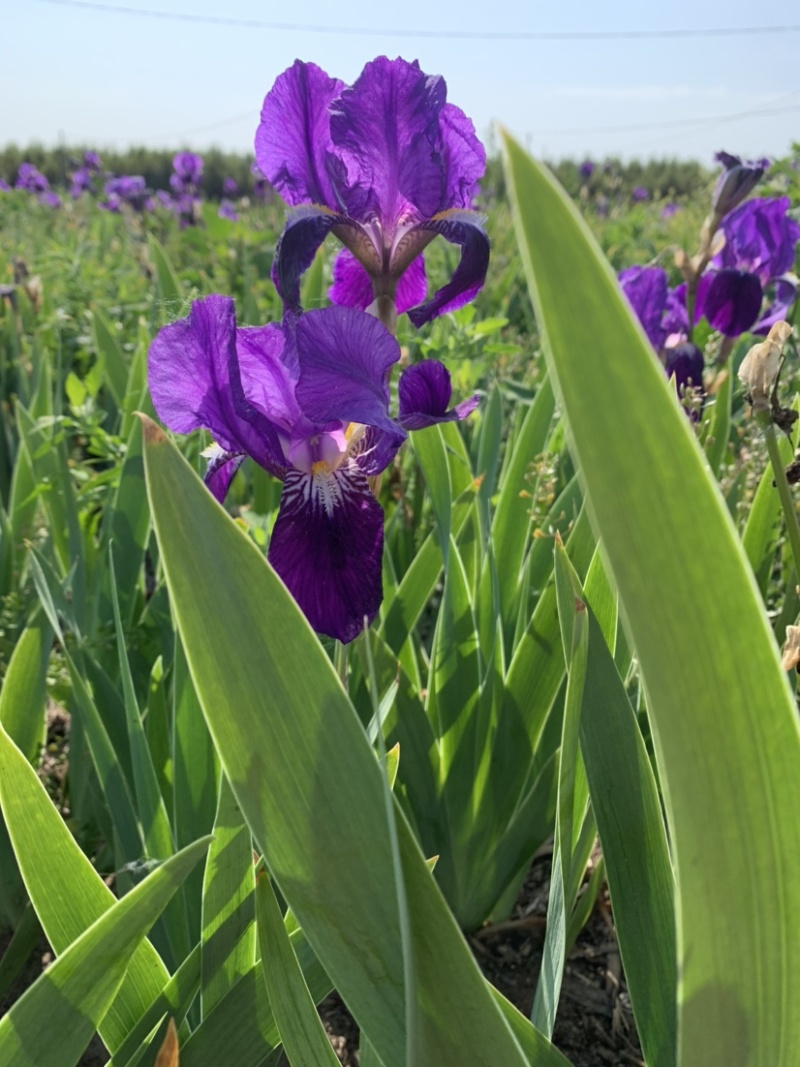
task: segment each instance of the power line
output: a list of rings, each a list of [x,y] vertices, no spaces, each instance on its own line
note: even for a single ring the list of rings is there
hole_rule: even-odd
[[[711,116],[700,116],[689,118],[630,124],[556,129],[544,129],[535,131],[536,137],[604,133],[676,128],[724,123],[761,115],[776,115],[800,110],[800,105],[780,107],[768,106],[747,111]],[[773,103],[796,96],[800,93],[800,90],[796,90],[775,99]]]
[[[397,38],[448,39],[487,41],[594,41],[728,37],[783,34],[800,32],[800,24],[776,26],[697,28],[642,30],[580,31],[476,31],[349,27],[278,22],[120,6],[86,0],[39,0],[58,6],[163,20],[264,30],[324,34],[342,36],[371,36]]]

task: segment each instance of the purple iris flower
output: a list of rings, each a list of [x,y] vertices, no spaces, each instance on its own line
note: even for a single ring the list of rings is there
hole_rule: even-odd
[[[141,176],[124,175],[109,179],[104,186],[105,200],[98,206],[113,212],[119,212],[123,203],[128,204],[133,210],[142,211],[149,196],[146,186],[145,178]]]
[[[50,208],[57,209],[62,206],[62,202],[60,196],[52,190],[46,190],[38,194],[37,199],[39,203]]]
[[[595,169],[595,165],[591,160],[587,159],[579,165],[579,175],[584,181],[588,181],[591,177]]]
[[[770,166],[770,161],[766,158],[754,161],[746,161],[721,150],[714,157],[716,161],[722,163],[724,169],[717,180],[712,201],[712,213],[721,219],[740,204],[756,186]]]
[[[266,201],[269,196],[271,188],[266,178],[257,163],[251,163],[250,169],[254,182],[254,194],[255,198],[262,201]]]
[[[697,292],[696,317],[704,315],[712,327],[728,337],[736,337],[747,331],[765,335],[775,322],[786,318],[797,293],[796,280],[788,274],[794,267],[796,246],[800,237],[800,224],[788,216],[789,197],[775,199],[755,198],[742,203],[723,219],[721,227],[726,243],[711,262],[711,269],[700,278]],[[762,310],[767,289],[772,290],[771,302]]]
[[[279,511],[271,537],[268,558],[316,631],[348,643],[360,633],[365,615],[371,622],[382,600],[381,569],[383,538],[383,511],[371,492],[366,478],[379,474],[392,461],[408,430],[465,417],[476,407],[477,396],[448,411],[451,392],[448,371],[434,359],[410,366],[399,378],[399,418],[389,417],[389,373],[401,354],[396,340],[376,318],[351,308],[329,307],[261,327],[237,328],[233,300],[215,295],[193,303],[189,317],[162,329],[150,347],[148,373],[152,400],[160,419],[174,432],[185,433],[203,427],[214,435],[205,481],[216,498],[223,501],[236,470],[247,455],[284,483]]]
[[[490,248],[480,215],[471,210],[478,182],[485,170],[485,150],[475,134],[473,124],[461,110],[446,101],[446,85],[442,77],[424,75],[417,62],[380,57],[367,64],[354,85],[349,87],[314,65],[299,61],[279,76],[264,102],[255,144],[257,164],[291,208],[277,251],[272,275],[288,310],[299,309],[299,278],[330,231],[346,246],[337,261],[332,300],[347,306],[364,307],[365,294],[394,299],[398,311],[406,310],[416,326],[472,300],[484,284]],[[461,248],[461,260],[451,280],[427,302],[422,251],[438,233]]]
[[[11,192],[11,187],[4,179],[0,178],[0,192]]]
[[[238,185],[235,179],[231,177],[226,177],[223,181],[223,195],[226,197],[235,197],[238,193]]]
[[[35,165],[27,162],[22,162],[19,167],[15,188],[25,190],[34,193],[41,193],[49,190],[49,184],[48,180],[38,169]]]
[[[636,202],[643,202],[650,199],[650,193],[644,186],[637,186],[632,191],[632,199]]]
[[[239,216],[234,203],[230,199],[224,198],[220,201],[218,212],[218,216],[233,221],[237,221]]]
[[[624,293],[664,366],[668,378],[675,377],[678,396],[690,384],[702,389],[704,361],[702,353],[697,346],[688,341],[688,318],[685,302],[686,285],[682,284],[674,289],[669,288],[666,272],[662,268],[635,266],[621,272],[618,277]]]
[[[673,202],[670,202],[663,206],[660,213],[662,219],[666,219],[671,218],[682,210],[681,205]]]
[[[84,193],[91,190],[91,174],[88,168],[82,167],[75,171],[72,175],[72,182],[70,190],[70,194],[73,199],[79,199]]]
[[[101,171],[102,167],[100,158],[97,152],[89,150],[84,153],[84,166],[89,170],[96,173]]]
[[[177,153],[173,158],[172,162],[175,175],[183,187],[198,185],[203,172],[203,160],[201,156],[188,151]]]

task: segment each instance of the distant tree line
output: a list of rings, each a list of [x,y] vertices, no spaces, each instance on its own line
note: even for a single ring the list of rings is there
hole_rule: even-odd
[[[690,198],[708,188],[712,172],[697,162],[671,159],[624,162],[614,158],[593,161],[593,172],[587,177],[580,167],[586,160],[563,160],[549,165],[571,196],[578,197],[584,187],[594,194],[600,192],[629,194],[636,188],[645,188],[651,198]],[[84,151],[91,146],[60,146],[53,148],[32,144],[26,147],[10,145],[0,149],[0,177],[13,185],[20,163],[27,161],[35,164],[55,187],[68,185],[71,172],[81,165]],[[175,150],[134,147],[124,151],[100,150],[104,171],[115,174],[142,175],[151,189],[168,189]],[[210,149],[200,153],[204,161],[202,188],[208,197],[214,199],[223,196],[223,179],[234,178],[242,195],[253,191],[253,178],[250,168],[254,158],[250,155]],[[501,160],[494,153],[488,162],[483,188],[488,196],[504,197],[505,185]]]

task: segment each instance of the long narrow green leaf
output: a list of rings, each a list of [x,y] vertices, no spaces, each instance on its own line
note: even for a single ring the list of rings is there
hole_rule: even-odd
[[[406,1067],[405,996],[397,892],[386,817],[383,772],[327,656],[284,587],[255,546],[216,503],[164,435],[150,422],[145,429],[145,458],[149,494],[172,601],[201,703],[231,785],[272,873],[312,945],[387,1067]],[[466,1057],[518,1067],[526,1064],[437,888],[401,814],[396,820],[407,887],[423,1045],[438,1066],[462,1065]]]
[[[45,734],[46,673],[54,631],[41,614],[24,629],[11,656],[0,693],[0,723],[31,763],[37,762]]]
[[[14,1005],[0,1022],[0,1067],[70,1067],[78,1061],[118,992],[134,953],[188,872],[201,857],[209,842],[201,840],[169,860],[105,913],[75,941]]]
[[[319,1017],[291,945],[275,895],[267,875],[261,874],[256,890],[258,919],[258,933],[263,971],[270,1002],[283,1045],[292,1067],[338,1067],[339,1063]]]
[[[227,781],[223,775],[220,784],[220,796],[213,834],[214,838],[205,867],[202,904],[202,966],[201,1003],[203,1016],[207,1015],[242,975],[252,967],[255,961],[255,887],[253,853],[250,831]]]
[[[637,323],[633,320],[613,274],[573,205],[550,177],[509,138],[504,139],[520,249],[545,346],[570,430],[570,439],[642,671],[675,857],[678,893],[678,1066],[793,1067],[800,1059],[800,923],[800,820],[800,735],[797,712],[752,574],[724,503],[710,477],[690,425]]]
[[[4,732],[0,728],[0,801],[10,836],[27,890],[46,935],[56,954],[61,954],[93,923],[113,905],[116,899],[80,849],[47,795],[34,770]],[[169,976],[155,949],[146,941],[136,950],[118,996],[100,1024],[101,1037],[112,1052],[161,990]]]

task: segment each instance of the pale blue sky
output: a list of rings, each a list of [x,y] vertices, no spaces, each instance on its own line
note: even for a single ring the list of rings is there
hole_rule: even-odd
[[[728,38],[564,42],[395,39],[385,33],[356,37],[183,23],[54,5],[43,0],[3,1],[3,39],[0,45],[0,96],[5,102],[0,127],[0,142],[82,143],[121,148],[130,144],[250,150],[262,99],[277,75],[297,57],[316,62],[331,74],[352,82],[366,61],[380,53],[418,59],[425,72],[445,75],[449,99],[461,106],[484,137],[498,119],[537,153],[553,158],[620,154],[627,158],[672,155],[709,161],[717,148],[750,156],[781,155],[800,134],[800,33]],[[288,5],[242,0],[106,0],[134,8],[328,26],[482,32],[643,30],[800,24],[797,0],[777,0],[756,5],[739,0],[675,0],[670,6],[625,2],[598,4],[575,0],[570,4],[464,0],[403,0],[402,5],[377,4],[368,0],[310,1]],[[763,113],[731,121],[724,117],[754,110]],[[655,123],[687,122],[659,128]]]

